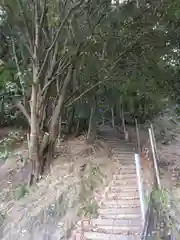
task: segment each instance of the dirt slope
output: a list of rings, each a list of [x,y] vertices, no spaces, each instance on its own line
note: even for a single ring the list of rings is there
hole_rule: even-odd
[[[56,159],[52,165],[49,173],[35,186],[27,191],[29,193],[19,200],[15,196],[18,185],[26,183],[28,172],[28,160],[26,164],[13,164],[17,159],[10,159],[1,167],[0,171],[5,172],[2,183],[0,187],[0,212],[1,216],[0,239],[26,240],[67,239],[69,232],[81,215],[91,214],[95,214],[96,210],[96,204],[94,200],[93,193],[97,192],[98,186],[105,184],[108,180],[111,161],[107,153],[107,145],[97,143],[92,146],[86,145],[84,136],[79,138],[59,143],[59,152],[62,155]],[[25,146],[24,150],[27,150]]]

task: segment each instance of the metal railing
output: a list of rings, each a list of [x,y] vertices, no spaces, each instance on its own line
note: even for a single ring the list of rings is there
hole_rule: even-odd
[[[140,171],[141,168],[140,163],[140,155],[141,151],[140,140],[140,136],[138,124],[136,119],[135,123],[136,125],[137,145],[137,150],[138,154],[135,154],[135,158],[137,175],[138,184],[140,200],[142,218],[143,226],[143,230],[141,236],[141,240],[152,240],[156,234],[157,230],[157,226],[160,225],[161,219],[159,219],[159,217],[156,213],[155,209],[156,207],[154,201],[153,194],[154,196],[154,190],[156,190],[160,191],[161,189],[161,185],[159,171],[157,159],[158,159],[157,149],[153,127],[151,123],[149,129],[148,129],[150,144],[150,149],[153,161],[153,171],[154,169],[153,183],[151,191],[149,195],[149,201],[147,207],[144,200],[144,196],[143,185],[141,176]],[[166,237],[162,239],[175,239],[171,237],[173,236],[166,236]]]
[[[138,187],[140,200],[140,204],[142,219],[142,223],[144,226],[145,218],[145,214],[146,212],[145,207],[144,194],[143,185],[141,179],[141,171],[140,156],[139,154],[135,154],[135,158],[136,170],[137,177]]]

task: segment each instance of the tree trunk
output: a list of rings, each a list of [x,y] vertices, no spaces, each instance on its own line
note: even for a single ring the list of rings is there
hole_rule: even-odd
[[[72,64],[71,64],[68,70],[67,76],[66,77],[62,88],[61,93],[57,102],[57,104],[54,110],[50,125],[48,130],[49,136],[47,140],[47,143],[45,144],[41,143],[45,146],[42,147],[41,145],[41,149],[42,149],[40,158],[43,159],[43,166],[41,166],[43,170],[41,171],[44,171],[45,167],[48,168],[53,157],[55,148],[55,144],[59,135],[60,138],[60,134],[59,130],[60,130],[59,126],[63,108],[64,101],[67,91],[67,89],[72,78],[73,68]]]
[[[78,118],[76,126],[75,135],[76,138],[79,134],[80,132],[80,119]]]
[[[49,130],[51,135],[51,139],[52,138],[56,137],[57,134],[56,129],[57,131],[56,125],[57,127],[58,120],[61,114],[64,101],[67,91],[68,86],[71,80],[73,69],[73,68],[72,64],[71,64],[68,70],[68,72],[62,88],[62,90],[58,100],[58,102],[55,108],[54,113],[52,117],[52,119]]]
[[[29,157],[31,161],[32,165],[32,172],[30,178],[30,184],[31,184],[37,181],[39,177],[40,171],[40,166],[39,149],[39,137],[38,124],[37,111],[36,113],[37,107],[37,101],[38,89],[38,85],[34,84],[32,85],[31,104],[31,113],[30,132],[29,151]]]
[[[73,106],[72,113],[71,111],[69,118],[68,116],[67,130],[67,131],[69,135],[72,131],[73,122],[74,122],[75,109]]]
[[[113,107],[111,107],[111,111],[112,119],[112,127],[115,128],[115,124],[114,115],[114,111]]]
[[[92,106],[91,108],[89,122],[88,130],[87,137],[87,141],[91,140],[90,139],[90,136],[92,131],[93,125],[93,121],[94,109]]]
[[[89,120],[89,124],[87,136],[87,142],[90,143],[90,144],[94,142],[96,135],[96,121],[95,117],[96,107],[96,103],[94,99],[93,102],[93,106],[91,108],[90,116]]]
[[[35,83],[32,85],[31,102],[31,113],[30,132],[29,155],[30,160],[31,158],[32,166],[32,171],[29,182],[31,184],[35,183],[40,177],[43,173],[45,169],[49,167],[51,161],[54,154],[54,150],[56,141],[60,130],[59,125],[59,121],[61,117],[63,106],[64,101],[67,91],[68,86],[71,80],[73,68],[71,64],[68,70],[67,76],[66,77],[56,106],[53,112],[53,115],[50,123],[49,128],[45,129],[43,134],[40,137],[40,128],[41,122],[38,121],[44,118],[40,117],[41,112],[37,114],[39,107],[38,97],[39,85]],[[46,104],[44,101],[42,104]]]

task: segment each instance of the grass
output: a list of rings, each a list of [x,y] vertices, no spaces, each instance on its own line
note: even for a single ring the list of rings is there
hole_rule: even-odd
[[[27,185],[25,184],[23,184],[18,187],[17,188],[15,192],[15,196],[16,200],[19,200],[26,196],[29,192],[29,189]]]
[[[0,152],[0,159],[1,161],[5,161],[9,156],[10,152],[9,153],[5,147],[5,150]]]
[[[21,134],[21,133],[17,131],[15,132],[9,132],[9,133],[5,138],[1,139],[0,140],[0,160],[1,160],[5,161],[8,157],[12,155],[12,150],[13,150],[15,145],[20,141],[24,139],[24,138]],[[19,153],[15,154],[18,155],[18,154]]]
[[[100,166],[94,166],[93,164],[89,164],[89,165],[87,168],[81,183],[81,190],[79,198],[80,198],[81,205],[79,214],[80,216],[91,217],[96,217],[97,215],[98,204],[92,195],[95,189],[98,188],[99,185],[103,183],[103,178],[105,177],[101,170]]]
[[[156,233],[157,236],[164,235],[162,236],[167,236],[167,234],[172,233],[174,234],[172,235],[177,235],[177,239],[179,239],[180,235],[179,226],[179,216],[178,209],[176,209],[176,203],[178,207],[178,203],[174,202],[174,201],[169,191],[163,187],[159,190],[157,189],[153,189],[152,196],[153,206],[154,218],[156,222],[156,228],[157,226],[160,228],[157,228]],[[178,216],[178,218],[176,218],[176,213]],[[157,238],[160,239],[165,239],[163,238]]]
[[[97,213],[98,207],[98,205],[96,201],[92,199],[88,199],[85,201],[84,202],[80,210],[79,214],[80,216],[83,215],[86,217],[95,218],[98,216],[98,211]]]

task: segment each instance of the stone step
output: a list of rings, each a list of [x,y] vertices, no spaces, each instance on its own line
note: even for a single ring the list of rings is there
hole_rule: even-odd
[[[90,225],[93,226],[99,226],[97,227],[105,226],[114,227],[114,226],[127,227],[128,225],[128,229],[130,227],[138,227],[138,229],[140,225],[138,221],[136,220],[138,219],[110,219],[98,218],[96,219],[91,219],[90,221]]]
[[[135,144],[131,142],[128,142],[123,139],[121,139],[118,137],[113,137],[108,136],[104,137],[107,138],[109,143],[112,144],[114,144],[115,149],[116,148],[120,147],[118,148],[124,148],[122,147],[127,148],[131,146],[135,146]]]
[[[120,164],[122,169],[124,167],[128,168],[129,165],[131,170],[132,168],[133,170],[133,166],[134,166],[134,170],[135,170],[135,166],[134,165],[135,165],[133,161],[122,159],[112,158],[112,160],[116,163]]]
[[[117,178],[121,178],[123,174],[123,176],[133,176],[134,178],[134,174],[136,177],[136,168],[132,169],[134,168],[127,169],[129,168],[124,168],[126,169],[116,169],[114,172],[113,176]]]
[[[109,146],[111,147],[113,152],[117,152],[115,151],[122,152],[127,152],[132,154],[136,153],[135,152],[133,148],[133,146],[126,146],[128,145],[122,146],[121,143],[115,143],[113,144],[108,141],[107,141]]]
[[[117,193],[119,194],[115,193],[111,193],[111,192],[106,194],[106,196],[108,199],[117,200],[123,199],[124,200],[139,198],[139,193],[138,191],[134,192],[130,192],[126,191],[125,192]]]
[[[127,164],[127,162],[130,166],[130,164],[134,165],[134,159],[128,159],[124,157],[118,157],[112,156],[113,161],[118,162],[122,164],[123,162],[123,164]]]
[[[119,188],[126,187],[127,184],[128,186],[128,188],[137,189],[137,183],[136,179],[117,179],[119,180],[114,180],[112,185],[112,189],[116,188],[114,189]]]
[[[127,176],[131,176],[135,175],[136,177],[136,169],[134,165],[134,168],[128,168],[130,169],[126,168],[116,169],[116,170],[113,175],[114,176],[118,178],[122,176],[122,174]]]
[[[117,156],[119,157],[112,156],[113,161],[118,162],[119,160],[119,163],[125,163],[126,165],[126,163],[130,164],[135,165],[135,163],[134,159],[128,159],[124,157],[121,157]]]
[[[121,186],[117,187],[119,186],[112,188],[114,189],[110,189],[110,191],[114,194],[115,193],[120,195],[122,192],[126,192],[133,193],[138,192],[138,188],[137,187],[133,187],[132,189],[132,187],[130,188],[129,186],[125,187],[124,188],[122,184]]]
[[[112,208],[116,210],[118,208],[122,208],[120,209],[125,208],[131,208],[131,209],[140,207],[140,206],[139,202],[137,205],[137,203],[133,203],[130,205],[129,203],[119,204],[121,203],[114,205],[116,204],[111,203],[113,204],[107,203],[101,206],[102,210],[104,207],[104,209],[109,208],[107,209]]]
[[[114,171],[113,176],[115,176],[119,178],[120,177],[122,177],[122,175],[126,176],[130,175],[134,175],[132,174],[136,175],[136,169],[135,165],[133,169],[133,165],[128,165],[127,163],[124,165],[123,166],[120,162],[121,166],[121,168],[116,168]],[[130,168],[127,167],[130,166]],[[125,169],[124,167],[125,165]]]
[[[134,219],[138,222],[142,221],[141,220],[141,214],[139,213],[140,214],[136,213],[128,213],[128,214],[126,213],[122,214],[124,213],[118,214],[104,213],[105,214],[101,213],[99,216],[100,218],[105,219],[130,219],[130,220]]]
[[[141,214],[141,210],[140,207],[133,208],[129,208],[129,207],[127,208],[121,208],[117,209],[111,208],[102,208],[98,209],[98,212],[100,216],[103,215],[103,216],[111,214],[112,215],[123,215],[127,214],[125,215],[134,214],[139,214],[137,215]]]
[[[121,169],[122,172],[122,170],[131,169],[136,169],[135,161],[130,164],[126,165],[122,165],[119,163],[120,164],[119,169]]]
[[[113,181],[113,185],[111,186],[117,186],[118,187],[123,185],[124,186],[128,184],[129,185],[131,185],[135,187],[136,188],[137,183],[137,179],[135,178],[121,178],[123,179],[120,178],[118,179],[114,179]]]
[[[117,171],[116,169],[116,171],[113,175],[114,179],[118,179],[116,180],[121,179],[122,179],[122,176],[126,179],[132,178],[136,178],[137,174],[136,173],[136,169],[125,169],[127,170],[122,169],[124,170],[119,170],[119,174]]]
[[[113,149],[116,150],[122,149],[123,151],[123,149],[125,150],[129,149],[127,150],[131,150],[133,146],[131,143],[124,142],[120,140],[121,141],[116,142],[112,140],[108,140],[108,143],[113,145]]]
[[[135,207],[140,206],[140,202],[138,198],[134,199],[128,199],[122,200],[124,199],[116,200],[107,200],[103,202],[102,207],[109,207],[107,208],[112,207],[118,208],[129,207],[127,206],[132,207],[132,206]]]
[[[124,151],[125,153],[125,151],[133,153],[135,152],[135,148],[134,145],[130,144],[124,144],[120,141],[122,140],[115,142],[117,143],[110,143],[112,142],[107,140],[108,144],[112,149],[116,149],[117,150]]]
[[[126,164],[131,165],[132,164],[133,165],[134,164],[134,160],[130,159],[128,159],[117,157],[112,156],[112,160],[116,162],[119,162],[121,164]]]
[[[128,158],[129,157],[134,158],[134,152],[125,151],[119,150],[121,149],[115,150],[113,149],[111,150],[114,155],[116,155],[123,156]]]
[[[129,169],[135,169],[136,165],[135,167],[135,162],[130,160],[120,159],[116,158],[112,158],[112,161],[117,164],[119,164],[118,168],[117,169],[117,170],[121,170],[122,172],[122,169],[127,169],[129,166]]]
[[[114,185],[118,186],[123,184],[124,186],[124,182],[128,184],[132,184],[131,185],[133,184],[136,185],[137,181],[137,180],[136,176],[135,178],[126,178],[125,175],[122,175],[122,178],[116,179],[114,181]]]
[[[133,165],[134,161],[135,163],[134,156],[127,156],[119,154],[113,154],[112,157],[114,159],[127,161],[132,163]]]
[[[132,169],[136,172],[136,166],[131,162],[126,161],[122,160],[114,160],[115,162],[120,164],[122,168],[124,168],[129,169],[127,168]],[[121,173],[122,175],[122,172]]]
[[[117,181],[124,179],[136,179],[137,177],[136,173],[132,173],[128,174],[127,173],[122,171],[121,174],[119,174],[113,175],[114,180],[119,180]]]
[[[120,183],[122,184],[117,185],[113,183],[113,185],[111,185],[110,190],[115,191],[119,190],[121,192],[126,191],[126,189],[131,189],[132,191],[136,191],[138,188],[137,184],[130,182],[129,185],[127,180],[125,180]]]
[[[120,226],[114,225],[108,226],[104,225],[92,227],[91,226],[83,227],[83,228],[85,232],[89,231],[102,232],[112,234],[120,234],[125,235],[123,234],[127,235],[130,234],[134,235],[135,233],[135,235],[139,233],[141,233],[142,225],[143,224],[139,224],[139,226],[134,226],[128,225],[124,226],[118,225]]]
[[[93,232],[86,232],[85,231],[84,236],[87,240],[140,240],[140,236],[138,235],[125,235],[109,234],[105,233]]]
[[[108,140],[107,142],[109,146],[112,150],[113,153],[120,153],[128,155],[127,154],[131,155],[129,154],[134,155],[135,153],[135,152],[133,148],[134,147],[125,147],[121,146],[120,148],[119,145],[117,149],[117,142],[116,145],[110,144]]]

